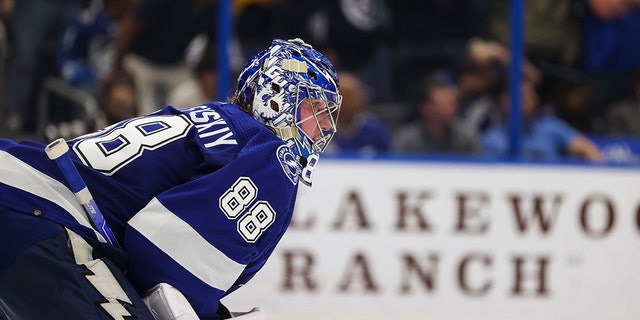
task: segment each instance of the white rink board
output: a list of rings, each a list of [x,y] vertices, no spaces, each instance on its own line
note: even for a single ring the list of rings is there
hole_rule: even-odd
[[[318,165],[313,188],[301,187],[293,224],[268,262],[252,281],[222,301],[235,312],[259,306],[266,310],[268,320],[331,319],[474,319],[514,319],[613,320],[640,319],[640,169],[579,166],[545,166],[474,164],[449,164],[422,162],[325,160]],[[538,212],[543,221],[536,219],[534,199],[538,199]]]

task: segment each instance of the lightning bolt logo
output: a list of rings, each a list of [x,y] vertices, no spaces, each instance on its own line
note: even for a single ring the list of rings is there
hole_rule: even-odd
[[[291,167],[297,167],[298,164],[297,163],[294,159],[288,159],[284,161],[286,165],[290,166]]]
[[[132,302],[114,277],[96,276],[99,275],[111,274],[111,272],[106,264],[101,260],[95,260],[90,263],[85,264],[92,273],[85,276],[86,278],[94,287],[107,301],[99,305],[115,320],[126,320],[123,318],[132,316],[130,312],[123,306],[121,302],[132,304]]]
[[[298,179],[301,173],[301,165],[297,162],[295,157],[288,147],[285,145],[281,145],[276,152],[278,159],[284,172],[290,180],[294,185],[298,182]]]
[[[85,276],[87,280],[106,301],[100,304],[104,311],[108,314],[115,320],[124,320],[124,317],[132,317],[131,313],[124,307],[122,303],[134,304],[124,291],[107,265],[101,259],[93,259],[92,248],[81,236],[70,230],[66,229],[71,245],[75,261],[79,265],[84,265],[87,269]]]
[[[133,304],[116,279],[97,275],[111,274],[111,271],[102,260],[94,260],[92,264],[85,264],[93,274],[89,274],[85,276],[89,282],[107,301],[100,304],[101,308],[115,320],[125,320],[125,317],[129,317],[132,315],[125,308],[120,301],[130,304]]]

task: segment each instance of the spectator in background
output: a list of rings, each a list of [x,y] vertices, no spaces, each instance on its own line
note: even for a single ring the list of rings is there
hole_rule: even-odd
[[[510,54],[507,48],[495,41],[478,38],[472,38],[468,42],[459,62],[457,76],[458,80],[459,112],[460,123],[467,136],[479,136],[488,128],[500,122],[502,117],[491,96],[491,91],[505,76],[505,71],[510,62]],[[523,60],[523,71],[530,79],[534,79],[536,83],[540,81],[541,75],[539,71],[527,58]]]
[[[100,105],[106,121],[106,125],[110,125],[134,117],[138,114],[137,109],[137,103],[135,86],[132,77],[125,72],[122,72],[112,77],[104,84],[103,93],[100,100]],[[101,127],[97,127],[92,129],[93,130],[101,129]]]
[[[339,73],[340,89],[342,96],[341,112],[337,120],[337,130],[332,140],[330,147],[330,152],[345,152],[366,154],[385,153],[390,151],[391,141],[391,136],[389,131],[385,124],[380,121],[377,117],[367,111],[367,100],[365,91],[361,82],[355,75],[345,72]]]
[[[607,108],[606,121],[606,133],[610,135],[623,136],[631,136],[640,137],[640,69],[635,70],[635,77],[631,86],[632,94],[627,98],[616,102]]]
[[[13,11],[15,4],[15,0],[0,0],[0,22],[2,22],[3,36],[7,36],[7,32],[6,28],[8,28],[8,25],[10,21],[10,17],[13,12]]]
[[[584,70],[591,73],[623,73],[640,66],[640,42],[637,37],[640,32],[640,2],[636,0],[582,0],[587,4],[583,20],[584,38],[584,50],[582,60]]]
[[[640,41],[637,40],[640,33],[640,2],[635,0],[582,0],[585,5],[584,16],[582,24],[584,48],[580,68],[592,77],[594,85],[591,107],[592,118],[597,119],[606,118],[606,107],[626,94],[625,90],[633,78],[633,71],[640,66]],[[605,133],[602,125],[596,129],[598,133]]]
[[[56,57],[61,39],[65,29],[73,18],[86,4],[88,0],[14,0],[14,5],[11,17],[11,29],[14,46],[9,64],[8,77],[8,100],[12,113],[8,126],[26,132],[33,133],[37,130],[36,125],[36,98],[42,86],[42,81],[47,75],[57,75]]]
[[[538,97],[534,83],[524,76],[522,84],[522,140],[521,145],[523,158],[529,160],[552,161],[570,157],[575,157],[597,162],[602,161],[602,155],[597,146],[582,134],[555,116],[543,114],[538,109]],[[503,158],[509,157],[509,144],[510,138],[508,120],[491,128],[482,136],[482,153],[492,157]],[[508,116],[509,107],[508,100],[507,82],[497,85],[494,97],[499,108],[505,118]]]
[[[4,64],[9,50],[9,46],[13,46],[13,35],[11,31],[12,25],[11,18],[14,8],[15,4],[15,0],[0,0],[0,52],[2,61],[2,72],[4,72]]]
[[[73,87],[60,91],[52,91],[46,95],[48,100],[47,107],[50,114],[45,127],[45,134],[47,141],[60,137],[69,138],[96,130],[96,126],[104,125],[104,119],[92,119],[95,109],[89,110],[81,103],[66,97],[85,93],[89,94],[93,104],[97,106],[102,94],[101,90],[110,76],[113,67],[114,49],[113,43],[118,26],[119,19],[131,9],[135,0],[91,0],[89,5],[78,12],[67,25],[56,55],[56,74]],[[88,100],[83,100],[86,105]]]
[[[78,14],[66,29],[58,55],[58,66],[62,77],[72,85],[82,89],[97,97],[99,96],[99,89],[107,78],[111,75],[115,51],[113,42],[117,31],[119,21],[132,7],[135,0],[93,0],[89,6]]]
[[[6,94],[6,83],[7,79],[6,72],[6,65],[11,49],[13,46],[12,32],[10,32],[11,26],[11,17],[15,3],[14,0],[0,0],[0,134],[4,133],[6,128],[10,124],[5,120],[9,115],[10,111],[5,100]]]
[[[131,76],[124,71],[114,76],[109,77],[106,81],[101,83],[99,88],[100,96],[96,97],[95,103],[96,109],[84,109],[80,112],[72,114],[66,114],[58,110],[59,116],[65,116],[57,121],[52,121],[46,125],[44,132],[47,141],[52,141],[58,138],[62,138],[69,139],[95,131],[120,121],[137,116],[136,94],[134,85]]]
[[[594,89],[590,78],[578,72],[568,73],[568,72],[559,78],[553,80],[554,86],[553,90],[551,94],[552,99],[550,103],[556,116],[578,131],[586,134],[595,132],[595,128],[601,126],[593,117],[591,105]]]
[[[187,63],[188,50],[195,47],[194,40],[199,34],[204,36],[197,39],[204,39],[205,44],[200,43],[200,55],[207,45],[215,43],[216,2],[212,0],[140,0],[132,14],[127,15],[122,19],[119,31],[116,37],[116,56],[115,71],[125,69],[133,75],[138,94],[139,114],[146,114],[154,111],[160,106],[166,105],[166,94],[178,85],[193,78],[192,66]]]
[[[212,49],[213,47],[209,46],[202,55],[201,59],[193,69],[195,77],[179,85],[170,91],[167,100],[167,104],[179,108],[185,108],[197,106],[208,102],[216,100],[218,79],[216,67],[216,58],[215,53]]]
[[[457,62],[457,58],[466,50],[468,39],[485,35],[486,21],[490,1],[480,0],[439,0],[437,1],[387,1],[393,20],[390,43],[392,53],[392,81],[394,95],[400,100],[407,100],[411,98],[414,83],[426,74],[439,69],[453,69]]]
[[[269,46],[273,38],[274,22],[274,9],[279,1],[273,0],[233,0],[234,25],[235,35],[237,37],[242,54],[245,60],[250,59],[264,49],[265,46]],[[299,34],[288,38],[301,37]],[[286,18],[291,21],[291,16]]]
[[[579,58],[581,46],[580,14],[579,1],[537,0],[533,1],[526,1],[524,11],[525,17],[523,26],[524,32],[524,42],[526,53],[533,61],[543,60],[552,64],[575,65]],[[497,41],[504,46],[508,45],[510,33],[510,0],[489,0],[490,6],[487,22],[487,38]]]
[[[523,36],[524,54],[528,60],[540,70],[538,78],[535,82],[541,105],[545,105],[556,102],[557,94],[556,87],[567,84],[560,81],[566,71],[573,72],[580,67],[580,63],[583,53],[584,38],[591,36],[582,34],[581,25],[584,10],[582,4],[583,0],[568,0],[564,1],[550,0],[524,1],[522,32]],[[511,12],[511,0],[495,0],[490,2],[491,8],[487,24],[487,31],[486,38],[495,41],[505,48],[505,54],[509,53],[509,40],[512,30],[510,24]]]
[[[275,34],[280,37],[285,38],[303,37],[321,51],[334,65],[338,71],[347,70],[358,77],[363,82],[371,103],[387,102],[392,98],[390,78],[386,75],[390,74],[390,54],[388,44],[392,22],[392,17],[386,0],[317,0],[311,1],[281,0],[275,10]]]
[[[438,71],[427,77],[421,84],[418,93],[419,97],[416,108],[417,114],[416,120],[399,129],[394,136],[394,148],[397,152],[408,153],[453,154],[474,154],[477,149],[475,138],[464,133],[456,117],[458,109],[457,88],[450,76],[444,72]]]

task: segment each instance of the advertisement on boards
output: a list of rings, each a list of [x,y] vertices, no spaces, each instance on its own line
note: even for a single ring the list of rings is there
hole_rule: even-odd
[[[493,164],[331,160],[319,163],[312,188],[301,187],[292,225],[268,262],[252,281],[223,300],[232,310],[247,311],[256,305],[265,310],[268,319],[474,319],[546,319],[610,319],[628,320],[640,318],[640,254],[640,171],[636,169],[583,166],[552,166],[513,164]]]

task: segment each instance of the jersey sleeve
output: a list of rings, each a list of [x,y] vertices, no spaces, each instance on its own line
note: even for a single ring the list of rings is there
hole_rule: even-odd
[[[129,275],[138,289],[143,291],[161,282],[169,283],[183,293],[201,317],[212,316],[216,312],[219,300],[228,292],[232,291],[245,279],[251,278],[265,262],[290,223],[298,182],[292,183],[281,165],[277,147],[268,147],[259,153],[253,152],[239,155],[237,159],[212,173],[165,191],[154,198],[128,222],[124,245],[130,256]]]
[[[481,145],[482,153],[487,156],[494,157],[501,157],[507,155],[508,147],[508,142],[505,138],[502,127],[495,127],[488,130],[481,138]]]
[[[546,121],[549,128],[548,131],[554,133],[557,143],[561,146],[561,150],[566,153],[572,141],[578,136],[579,132],[568,124],[564,122],[557,118],[553,118],[549,117]]]

